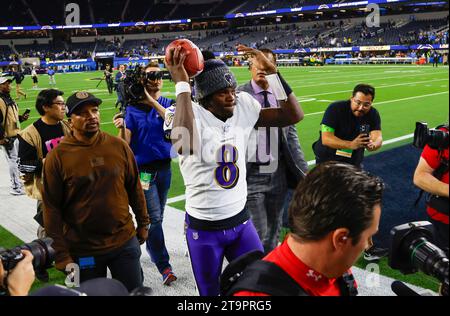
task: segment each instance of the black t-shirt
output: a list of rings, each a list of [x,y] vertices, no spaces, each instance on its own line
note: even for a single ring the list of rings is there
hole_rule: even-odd
[[[33,124],[41,137],[42,142],[42,146],[43,158],[53,149],[60,143],[64,135],[64,131],[61,123],[54,125],[48,125],[43,122],[41,118],[35,122]],[[19,157],[22,164],[26,164],[28,162],[38,162],[37,149],[23,140],[19,136]]]
[[[381,130],[381,120],[378,111],[372,107],[368,113],[361,117],[356,117],[351,110],[351,100],[340,101],[330,104],[326,111],[322,120],[321,124],[330,127],[334,129],[334,135],[342,140],[351,141],[357,137],[360,133],[360,125],[369,125],[369,131]],[[364,153],[364,148],[354,150],[350,153],[347,153],[352,157],[346,157],[339,150],[337,155],[336,152],[337,150],[323,145],[320,131],[319,140],[313,144],[313,148],[318,162],[323,162],[332,160],[345,162],[360,166],[363,159]]]

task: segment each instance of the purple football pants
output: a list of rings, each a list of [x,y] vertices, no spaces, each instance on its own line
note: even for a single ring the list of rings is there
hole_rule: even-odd
[[[192,269],[200,296],[219,296],[220,286],[220,277],[222,270],[224,256],[228,262],[230,262],[242,255],[251,251],[256,250],[264,251],[263,247],[255,228],[251,220],[249,220],[233,228],[226,230],[214,231],[196,230],[188,227],[186,231],[186,237]]]

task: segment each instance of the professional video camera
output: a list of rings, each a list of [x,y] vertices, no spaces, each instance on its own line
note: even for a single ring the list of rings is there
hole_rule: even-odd
[[[433,244],[434,237],[434,230],[432,224],[425,221],[413,222],[394,227],[391,231],[391,236],[392,240],[389,251],[389,259],[388,263],[391,268],[400,270],[404,274],[409,274],[421,271],[426,274],[437,278],[442,284],[440,291],[441,296],[449,296],[449,260],[445,252]],[[413,291],[409,289],[413,294]]]
[[[145,86],[148,81],[153,81],[158,80],[163,78],[163,73],[158,71],[159,72],[145,72],[143,66],[137,66],[133,69],[126,70],[126,76],[124,80],[125,97],[127,105],[128,104],[136,103],[144,99],[144,92]]]
[[[427,123],[420,122],[416,122],[416,128],[414,134],[414,138],[413,145],[418,148],[422,148],[428,145],[432,148],[438,150],[442,150],[449,147],[449,133],[447,129],[447,132],[438,129],[429,129]]]
[[[0,248],[0,257],[3,267],[5,271],[9,271],[15,268],[15,267],[24,257],[20,250],[28,250],[32,253],[33,257],[33,265],[36,275],[38,279],[44,282],[48,282],[48,274],[46,270],[52,267],[55,257],[55,251],[52,247],[53,239],[46,237],[48,238],[38,239],[20,246],[15,247],[11,249],[7,250],[3,248]]]

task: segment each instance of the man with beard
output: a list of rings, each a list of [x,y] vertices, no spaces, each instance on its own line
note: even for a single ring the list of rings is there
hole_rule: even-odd
[[[335,102],[329,105],[322,120],[319,140],[313,144],[313,148],[316,158],[316,163],[320,163],[328,161],[339,161],[349,163],[361,168],[364,155],[364,150],[375,151],[381,148],[382,144],[381,121],[378,111],[372,106],[375,96],[375,88],[369,85],[363,84],[359,84],[354,88],[352,96],[349,100]]]
[[[122,282],[130,291],[143,285],[143,277],[140,262],[140,245],[147,240],[149,220],[146,207],[145,199],[139,179],[137,166],[132,151],[123,140],[100,131],[100,119],[99,106],[102,101],[88,92],[79,91],[68,98],[66,106],[72,130],[55,149],[48,154],[44,166],[43,182],[44,226],[48,236],[54,240],[53,247],[56,251],[55,265],[58,270],[70,270],[75,262],[79,266],[80,282],[99,277],[106,277],[108,267],[113,278]],[[136,229],[128,206],[131,206],[136,218]]]
[[[145,83],[145,94],[143,99],[137,102],[131,102],[127,108],[124,121],[119,114],[114,117],[114,125],[120,129],[119,136],[128,142],[136,158],[140,179],[146,200],[149,217],[151,222],[146,247],[149,254],[162,276],[163,284],[169,285],[177,279],[169,262],[170,258],[166,248],[162,224],[165,206],[171,181],[171,142],[165,138],[163,127],[166,109],[176,102],[160,95],[163,83],[161,70],[156,62],[151,62],[144,69],[146,78]]]
[[[375,151],[381,148],[382,144],[381,119],[377,110],[372,106],[375,96],[375,88],[366,84],[358,84],[354,89],[350,100],[334,102],[326,110],[322,120],[319,140],[313,144],[313,150],[315,154],[317,164],[329,161],[338,161],[348,163],[361,168],[365,149],[369,151]],[[376,247],[374,246],[364,252],[364,258],[368,261],[377,261],[382,257],[387,255],[387,249]]]

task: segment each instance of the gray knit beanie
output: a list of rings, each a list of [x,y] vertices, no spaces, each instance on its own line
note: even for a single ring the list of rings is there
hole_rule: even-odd
[[[237,88],[237,83],[235,77],[223,61],[216,59],[212,59],[204,62],[204,68],[202,72],[194,78],[195,84],[195,96],[198,101],[220,90],[228,88]]]

